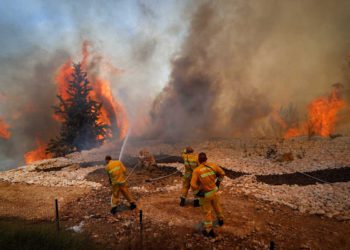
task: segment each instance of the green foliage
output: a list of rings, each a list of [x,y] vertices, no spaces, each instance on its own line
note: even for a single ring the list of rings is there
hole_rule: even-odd
[[[108,137],[110,130],[109,126],[99,123],[98,119],[101,114],[101,108],[102,104],[94,100],[89,96],[92,89],[87,78],[87,73],[81,70],[81,64],[73,64],[74,69],[70,79],[66,79],[68,86],[66,92],[69,97],[64,99],[59,95],[57,96],[59,100],[58,106],[53,107],[56,115],[63,121],[62,124],[59,136],[49,142],[47,152],[52,153],[55,157],[62,156],[75,151],[79,151],[92,148],[102,144],[104,140]]]

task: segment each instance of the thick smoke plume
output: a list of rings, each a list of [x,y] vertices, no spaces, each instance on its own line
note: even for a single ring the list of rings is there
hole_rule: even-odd
[[[25,153],[36,149],[40,143],[44,145],[58,133],[60,123],[54,119],[52,106],[56,101],[57,87],[55,78],[60,67],[70,59],[74,62],[82,61],[81,46],[84,40],[90,41],[96,54],[101,54],[107,63],[102,64],[97,56],[89,66],[88,73],[93,78],[97,75],[106,80],[104,72],[114,76],[108,78],[113,97],[125,107],[127,115],[136,134],[141,134],[153,99],[163,87],[169,72],[169,57],[176,51],[184,36],[187,22],[181,22],[186,2],[134,1],[106,1],[102,4],[95,0],[73,1],[64,0],[60,1],[30,0],[23,2],[5,0],[0,9],[0,32],[3,36],[0,40],[0,121],[0,170],[17,166],[24,163],[23,158]],[[122,74],[113,75],[111,64],[122,70]],[[106,109],[111,110],[116,108],[106,104]],[[115,117],[110,117],[112,123],[118,122]]]
[[[52,82],[52,78],[64,57],[68,56],[67,52],[61,50],[54,53],[54,55],[44,59],[43,53],[34,53],[27,57],[12,58],[12,60],[2,68],[4,72],[18,72],[11,77],[3,78],[8,80],[2,83],[5,88],[4,95],[5,100],[1,107],[1,113],[5,115],[6,120],[9,121],[9,129],[11,133],[11,137],[7,140],[1,140],[0,149],[4,156],[5,163],[2,164],[10,166],[14,164],[23,157],[23,153],[31,149],[37,148],[37,139],[49,139],[52,135],[58,133],[59,125],[53,118],[52,105],[54,104],[56,96],[56,87]],[[27,60],[32,59],[37,61],[34,65],[26,65]]]
[[[17,166],[23,159],[23,154],[37,147],[37,136],[45,143],[59,131],[59,123],[52,118],[53,112],[51,106],[55,103],[57,91],[55,77],[58,69],[69,57],[74,61],[82,61],[80,48],[84,40],[91,41],[97,53],[104,56],[123,73],[110,79],[113,96],[125,107],[134,135],[166,139],[181,139],[192,138],[270,135],[272,131],[270,121],[278,120],[278,112],[296,113],[302,120],[307,113],[307,105],[317,97],[329,95],[333,84],[339,82],[343,84],[341,96],[349,102],[350,69],[349,65],[350,43],[350,2],[344,0],[334,1],[302,0],[292,1],[257,0],[179,1],[107,1],[103,4],[97,1],[59,1],[29,0],[22,3],[8,0],[0,10],[0,31],[2,35],[0,42],[0,116],[3,126],[10,135],[0,136],[0,169]],[[349,120],[345,114],[336,130],[348,129]],[[292,116],[289,127],[294,126],[295,120]]]
[[[178,139],[198,137],[259,135],[268,133],[266,124],[279,107],[294,105],[301,117],[305,114],[307,104],[315,97],[327,94],[335,82],[341,82],[344,86],[344,96],[349,95],[349,72],[348,57],[350,50],[350,33],[348,26],[350,19],[350,1],[247,1],[243,0],[229,1],[203,1],[192,18],[189,33],[180,52],[172,62],[172,70],[169,83],[155,101],[151,115],[155,126],[151,132],[154,136],[159,135],[163,138]]]

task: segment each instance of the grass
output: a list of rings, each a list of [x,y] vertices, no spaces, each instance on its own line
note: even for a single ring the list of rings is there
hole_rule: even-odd
[[[96,249],[103,249],[98,246],[84,234],[78,234],[62,230],[57,232],[54,224],[44,223],[31,223],[27,221],[9,219],[3,220],[0,220],[0,248],[4,250],[57,250],[66,249],[83,250],[87,249],[91,250]]]

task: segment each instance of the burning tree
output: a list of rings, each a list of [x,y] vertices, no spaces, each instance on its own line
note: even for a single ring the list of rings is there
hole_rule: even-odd
[[[98,121],[101,114],[102,103],[100,103],[91,98],[91,87],[87,77],[87,73],[83,71],[80,63],[77,64],[73,64],[73,71],[69,79],[66,79],[67,85],[66,94],[68,98],[64,98],[60,95],[57,95],[59,102],[58,106],[53,106],[55,114],[62,124],[59,136],[49,142],[47,150],[48,153],[52,153],[55,157],[65,155],[72,152],[92,148],[96,146],[101,145],[110,133],[110,127]]]

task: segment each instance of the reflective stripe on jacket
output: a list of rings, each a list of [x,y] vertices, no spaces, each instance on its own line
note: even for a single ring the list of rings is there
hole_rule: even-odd
[[[111,160],[107,165],[105,168],[109,176],[112,183],[112,185],[124,184],[126,180],[125,179],[125,175],[126,169],[122,162],[118,160]]]
[[[217,164],[205,162],[201,164],[194,170],[192,175],[191,186],[194,192],[199,192],[197,191],[202,190],[206,192],[210,192],[217,188],[216,184],[216,180],[218,177],[221,181],[225,175],[225,173]]]
[[[192,172],[198,165],[198,158],[197,154],[191,153],[183,153],[182,155],[183,161],[184,159],[185,171],[188,173],[192,173]]]

